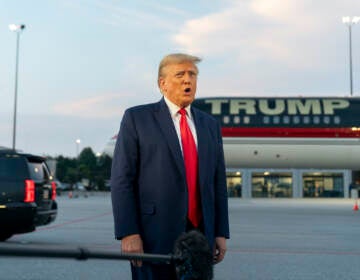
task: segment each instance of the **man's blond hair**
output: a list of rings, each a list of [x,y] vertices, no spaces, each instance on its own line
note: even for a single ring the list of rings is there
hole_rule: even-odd
[[[160,78],[165,76],[163,70],[166,66],[174,64],[179,64],[189,62],[193,63],[196,69],[197,73],[199,72],[198,67],[195,65],[200,62],[201,62],[201,58],[194,56],[186,54],[180,53],[173,53],[175,54],[170,54],[165,56],[161,61],[159,65],[158,74],[158,86]]]

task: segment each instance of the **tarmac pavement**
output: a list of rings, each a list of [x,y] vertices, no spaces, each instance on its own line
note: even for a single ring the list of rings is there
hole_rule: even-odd
[[[231,238],[228,242],[228,251],[224,261],[215,267],[215,279],[233,280],[244,279],[258,280],[273,279],[306,279],[310,280],[347,279],[360,279],[360,247],[359,243],[360,223],[360,211],[353,211],[354,200],[345,199],[249,199],[229,198],[229,205]],[[57,245],[74,247],[78,246],[111,251],[119,251],[120,243],[113,238],[113,223],[109,193],[89,193],[88,197],[82,196],[70,198],[65,195],[58,197],[59,215],[55,222],[45,227],[39,227],[36,232],[15,236],[6,243],[18,246],[36,245],[42,247]],[[29,279],[33,280],[52,279],[66,280],[71,279],[130,279],[129,264],[123,261],[90,260],[82,261],[59,259],[0,257],[0,279],[9,280]]]
[[[359,264],[360,256],[359,234],[360,230],[360,213],[353,210],[354,201],[347,199],[256,199],[242,200],[230,199],[229,203],[231,223],[231,238],[228,244],[229,250],[226,260],[216,268],[216,279],[310,279],[318,280],[325,279],[360,279],[360,268]]]

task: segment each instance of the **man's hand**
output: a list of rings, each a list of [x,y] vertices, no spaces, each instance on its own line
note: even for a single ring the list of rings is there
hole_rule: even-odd
[[[121,239],[121,251],[125,253],[138,253],[142,254],[144,252],[143,249],[143,245],[142,240],[139,234],[135,234],[127,236]],[[142,261],[136,260],[132,260],[131,262],[133,266],[140,267],[142,266]]]
[[[216,237],[215,241],[214,256],[214,263],[216,264],[222,261],[223,260],[227,249],[226,244],[226,239],[223,237]]]

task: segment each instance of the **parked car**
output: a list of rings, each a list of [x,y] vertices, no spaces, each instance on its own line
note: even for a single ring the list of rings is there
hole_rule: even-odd
[[[56,185],[56,194],[59,196],[61,196],[63,191],[66,191],[67,189],[67,188],[66,184],[63,183],[58,180],[55,179],[54,181]]]
[[[78,182],[74,184],[73,187],[74,190],[83,191],[87,190],[86,189],[84,185],[80,182]]]
[[[88,196],[88,192],[86,188],[81,182],[78,182],[74,184],[73,187],[74,194],[73,194],[75,198],[79,197],[81,195],[87,198]]]
[[[9,238],[14,234],[23,233],[34,231],[37,226],[45,225],[54,221],[57,215],[56,189],[56,185],[50,173],[44,157],[30,154],[21,153],[11,150],[0,150],[0,241],[4,241]]]

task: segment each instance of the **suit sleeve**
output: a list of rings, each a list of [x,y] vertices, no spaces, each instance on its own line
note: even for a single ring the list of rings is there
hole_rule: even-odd
[[[125,113],[121,122],[113,157],[111,173],[111,195],[114,220],[115,238],[120,239],[128,235],[140,233],[139,232],[137,196],[137,190],[138,158],[139,154],[138,147],[138,138],[134,121],[131,113],[128,109]]]
[[[230,238],[229,229],[228,203],[228,199],[226,181],[226,175],[224,155],[222,138],[220,125],[217,122],[217,146],[218,144],[217,163],[215,177],[215,183],[214,181],[215,187],[215,237],[221,237]]]

